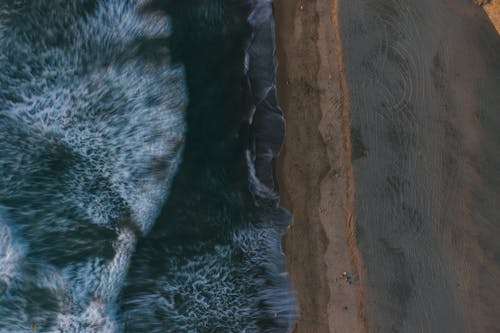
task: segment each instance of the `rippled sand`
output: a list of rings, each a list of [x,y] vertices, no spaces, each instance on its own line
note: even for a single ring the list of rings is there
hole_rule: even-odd
[[[287,138],[278,169],[284,205],[294,212],[294,222],[284,242],[291,276],[298,295],[301,316],[295,332],[499,332],[500,257],[498,241],[500,214],[500,112],[500,37],[484,11],[470,1],[393,0],[305,1],[275,0],[278,33],[279,97],[287,119]]]

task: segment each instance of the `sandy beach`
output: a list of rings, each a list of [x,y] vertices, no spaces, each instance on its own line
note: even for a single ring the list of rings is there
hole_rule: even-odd
[[[498,33],[500,34],[500,0],[493,0],[483,6],[484,9],[488,17],[495,27]]]
[[[349,122],[348,101],[345,97],[345,79],[342,75],[342,53],[336,28],[337,20],[332,3],[327,1],[304,2],[288,1],[275,1],[279,66],[278,71],[278,96],[287,120],[287,135],[278,168],[278,177],[281,188],[282,204],[293,211],[294,222],[285,238],[284,243],[288,267],[297,294],[300,310],[296,332],[354,332],[363,330],[363,324],[359,279],[360,262],[354,232],[353,199],[350,154],[350,132],[347,127]],[[343,271],[353,277],[350,284],[343,275]]]
[[[500,213],[500,129],[500,95],[500,37],[484,10],[468,0],[450,1],[316,0],[310,1],[274,0],[277,25],[278,97],[286,117],[286,141],[277,168],[282,204],[294,213],[294,221],[284,240],[287,265],[301,310],[295,332],[499,332],[500,327],[498,316],[500,288],[500,250],[498,244]]]

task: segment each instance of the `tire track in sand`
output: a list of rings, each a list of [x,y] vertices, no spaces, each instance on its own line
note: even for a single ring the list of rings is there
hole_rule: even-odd
[[[340,23],[339,6],[340,0],[333,0],[332,17],[332,22],[334,30],[334,37],[336,44],[336,58],[341,96],[342,126],[344,141],[345,158],[343,158],[346,175],[346,183],[347,187],[346,192],[345,210],[347,225],[347,241],[350,252],[354,274],[360,277],[360,283],[357,287],[358,296],[358,314],[361,326],[360,330],[367,333],[367,326],[364,296],[362,261],[358,247],[358,243],[356,229],[356,218],[354,212],[355,193],[354,176],[352,161],[352,145],[350,116],[349,99],[349,94],[345,72],[343,56],[343,46],[340,31]]]

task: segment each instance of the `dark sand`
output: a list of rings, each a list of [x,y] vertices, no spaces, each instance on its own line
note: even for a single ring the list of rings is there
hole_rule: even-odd
[[[287,119],[287,137],[278,169],[283,205],[294,213],[294,222],[284,242],[288,266],[300,305],[300,318],[295,332],[500,332],[500,209],[500,37],[483,10],[468,0],[350,0],[313,0],[309,1],[275,0],[278,40],[279,78],[278,95]],[[352,273],[354,284],[349,284],[339,276],[344,271]]]

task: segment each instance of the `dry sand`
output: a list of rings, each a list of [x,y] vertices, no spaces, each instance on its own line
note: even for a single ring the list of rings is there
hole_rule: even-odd
[[[489,3],[483,6],[483,7],[489,18],[495,27],[498,33],[500,34],[500,0],[494,0]]]
[[[278,96],[287,118],[287,134],[284,149],[277,169],[283,204],[294,213],[294,222],[284,240],[287,263],[300,305],[300,318],[295,332],[500,332],[500,254],[497,237],[500,231],[500,37],[483,10],[468,0],[337,0],[275,0],[279,67]],[[352,285],[340,276],[343,270],[353,275]]]

